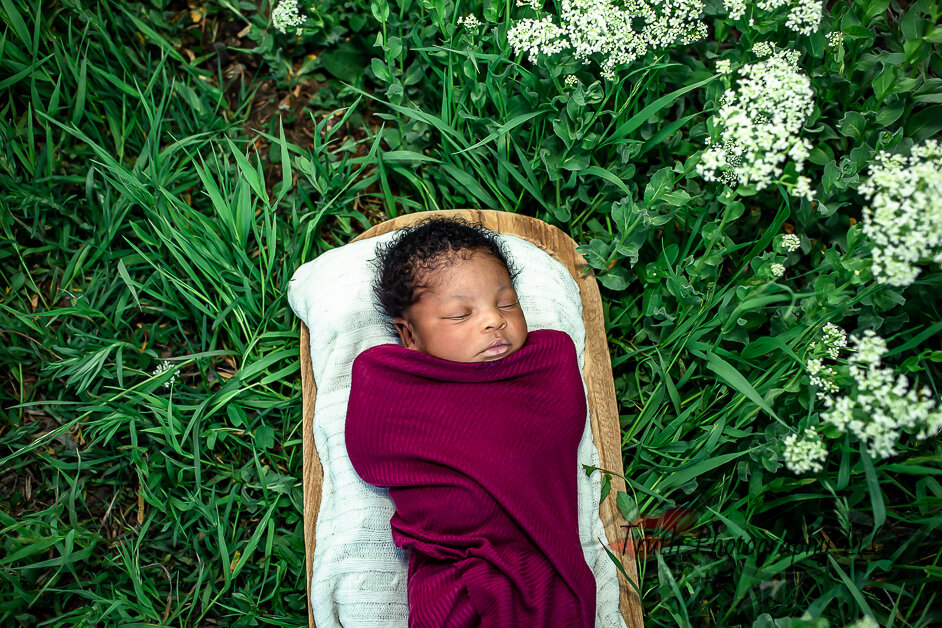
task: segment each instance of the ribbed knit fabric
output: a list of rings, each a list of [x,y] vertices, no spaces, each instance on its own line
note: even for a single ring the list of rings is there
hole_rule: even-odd
[[[397,509],[390,522],[394,544],[410,552],[408,574],[409,628],[593,628],[596,615],[596,580],[584,557],[579,537],[576,477],[577,449],[585,428],[586,400],[574,343],[566,333],[547,329],[531,331],[523,347],[505,358],[489,362],[457,363],[388,343],[365,350],[354,361],[345,430],[346,447],[354,469],[364,481],[387,489]]]

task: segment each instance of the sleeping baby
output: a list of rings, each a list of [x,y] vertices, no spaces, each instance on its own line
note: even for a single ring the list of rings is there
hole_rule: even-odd
[[[577,514],[577,449],[585,427],[586,401],[574,343],[565,332],[547,329],[529,332],[514,286],[518,274],[492,232],[461,220],[434,218],[402,230],[385,246],[378,247],[374,291],[379,305],[402,344],[376,345],[355,358],[345,428],[346,447],[354,469],[365,482],[388,490],[397,510],[390,520],[393,542],[409,552],[408,583],[409,628],[593,628],[596,614],[596,583],[580,544]]]

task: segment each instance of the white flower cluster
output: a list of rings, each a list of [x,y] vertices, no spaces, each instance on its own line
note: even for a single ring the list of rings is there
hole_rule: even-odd
[[[275,29],[283,33],[287,33],[289,29],[300,26],[306,20],[298,12],[297,0],[281,0],[271,13],[271,21]],[[296,34],[300,34],[301,29],[297,29]]]
[[[772,263],[770,267],[770,271],[774,278],[778,278],[782,277],[785,273],[786,269],[784,265],[780,263]]]
[[[739,71],[738,90],[732,90],[726,95],[715,119],[716,125],[721,128],[722,145],[715,143],[705,150],[697,167],[698,173],[707,181],[719,180],[722,169],[731,169],[743,184],[754,184],[758,190],[767,187],[782,176],[785,162],[791,159],[799,173],[812,148],[810,142],[797,136],[804,122],[813,109],[813,94],[810,81],[796,66],[798,51],[779,51],[767,59],[742,66]],[[808,177],[800,176],[791,193],[799,192],[810,199],[810,190]]]
[[[853,338],[855,346],[856,357],[854,361],[863,364],[879,364],[884,354],[889,350],[886,341],[872,330],[869,329],[864,331],[863,336]]]
[[[718,73],[725,74],[729,74],[731,71],[731,61],[728,59],[721,59],[716,62],[716,69]]]
[[[546,16],[539,20],[527,18],[519,21],[513,28],[508,31],[508,41],[518,54],[521,50],[528,52],[530,62],[535,63],[537,54],[553,55],[568,47],[565,38],[566,31],[555,24],[550,16]]]
[[[673,0],[669,3],[644,0],[627,0],[617,6],[610,0],[562,0],[561,26],[554,24],[550,15],[538,20],[529,18],[519,20],[507,33],[508,42],[516,53],[528,51],[530,63],[535,62],[538,54],[553,55],[565,49],[572,49],[576,58],[586,61],[596,52],[602,55],[602,75],[609,79],[614,78],[614,69],[621,64],[627,64],[644,55],[648,50],[688,44],[704,38],[708,28],[699,18],[703,10],[703,0]]]
[[[168,388],[177,380],[177,371],[168,360],[164,360],[158,365],[152,373],[152,376],[159,376],[170,370],[174,371],[169,380],[162,385],[166,388]]]
[[[771,12],[783,7],[787,7],[786,27],[799,34],[810,35],[817,31],[822,15],[822,0],[758,0],[755,6],[761,10]]]
[[[826,397],[826,395],[835,393],[840,391],[834,380],[837,376],[837,372],[831,367],[824,367],[822,358],[812,358],[807,361],[806,366],[810,376],[810,383],[819,388],[816,395],[820,399]]]
[[[818,30],[822,15],[822,0],[760,0],[755,3],[755,7],[763,11],[771,12],[783,7],[787,7],[786,27],[800,34],[809,35]],[[742,18],[747,8],[746,0],[724,0],[723,4],[731,20],[738,20]],[[750,19],[750,27],[754,27],[754,20]]]
[[[821,437],[812,426],[802,432],[800,437],[796,434],[789,435],[784,441],[784,450],[783,455],[786,467],[794,473],[799,474],[810,471],[818,472],[823,469],[823,462],[827,456],[827,452]]]
[[[836,325],[829,322],[824,326],[823,330],[824,336],[821,343],[826,347],[826,354],[832,359],[837,359],[839,355],[840,349],[847,346],[847,334],[843,329]],[[817,342],[811,342],[809,346],[813,349],[817,346]]]
[[[566,85],[570,87],[574,87],[580,84],[579,78],[572,74],[566,76],[565,81]]]
[[[856,622],[847,626],[846,628],[880,628],[879,624],[876,621],[871,615],[866,615]]]
[[[459,17],[457,22],[459,26],[463,26],[469,29],[474,29],[481,25],[481,23],[476,16],[472,14],[469,14],[463,17]]]
[[[729,18],[733,20],[739,20],[744,14],[747,8],[745,0],[724,0],[724,7],[726,8]]]
[[[862,337],[851,336],[856,351],[850,359],[850,374],[855,380],[856,396],[844,395],[835,399],[829,396],[824,397],[824,404],[829,409],[821,414],[822,419],[844,432],[851,432],[867,445],[872,454],[884,458],[897,454],[896,445],[903,431],[914,433],[919,441],[934,436],[942,429],[942,411],[938,410],[929,389],[923,386],[918,396],[904,375],[895,375],[891,368],[881,366],[881,358],[887,349],[886,341],[871,330],[866,330]]]
[[[795,234],[786,234],[782,236],[781,245],[784,250],[788,252],[795,252],[800,248],[801,242],[800,237]]]
[[[922,270],[916,265],[927,260],[942,264],[942,147],[938,140],[931,139],[912,147],[910,158],[881,151],[869,169],[869,179],[859,186],[859,191],[870,203],[864,208],[862,230],[875,244],[872,253],[872,270],[877,282],[904,287],[912,284]]]
[[[802,197],[811,200],[813,196],[813,191],[811,188],[811,179],[805,176],[798,176],[795,186],[791,193],[797,197]]]
[[[542,0],[517,0],[516,6],[528,6],[535,11],[539,11],[542,7]]]
[[[767,57],[771,55],[773,50],[771,45],[768,42],[760,41],[754,43],[752,47],[752,51],[757,57],[762,58]]]
[[[836,48],[840,46],[843,41],[843,33],[839,31],[832,31],[827,34],[828,46],[832,48]]]

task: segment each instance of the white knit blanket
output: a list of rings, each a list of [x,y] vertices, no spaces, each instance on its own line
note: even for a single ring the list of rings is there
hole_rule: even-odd
[[[371,486],[360,479],[352,467],[345,448],[344,428],[353,359],[362,351],[379,344],[399,342],[387,330],[373,300],[370,286],[374,272],[368,261],[375,257],[375,246],[395,236],[394,232],[329,250],[297,270],[289,283],[288,298],[293,310],[310,330],[310,349],[317,391],[314,420],[314,441],[324,472],[321,501],[316,523],[311,598],[317,628],[406,628],[408,623],[407,574],[408,553],[393,544],[389,520],[396,510],[387,490]],[[498,234],[506,250],[521,269],[516,290],[530,330],[549,328],[568,332],[577,347],[580,368],[584,367],[585,333],[579,289],[567,269],[536,246],[520,238]],[[587,476],[581,464],[600,466],[587,415],[585,429],[578,451],[578,466],[571,471],[578,476],[579,531],[585,557],[597,580],[597,628],[626,628],[618,607],[618,584],[615,566],[598,539],[606,539],[599,513],[601,471]]]

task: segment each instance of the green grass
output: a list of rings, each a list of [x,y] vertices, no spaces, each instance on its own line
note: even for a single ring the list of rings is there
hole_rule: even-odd
[[[600,278],[622,427],[628,495],[621,502],[650,516],[671,505],[691,509],[698,527],[724,540],[761,542],[764,550],[697,548],[691,539],[641,564],[647,625],[768,626],[774,618],[811,616],[840,626],[872,613],[883,626],[930,626],[942,620],[939,525],[942,520],[942,453],[937,439],[903,441],[899,456],[873,461],[854,438],[831,434],[825,471],[795,476],[782,467],[780,440],[820,412],[804,366],[811,342],[829,320],[849,330],[874,327],[890,341],[889,363],[939,396],[942,274],[932,265],[905,291],[876,284],[868,275],[869,244],[860,232],[862,200],[856,189],[878,148],[903,149],[940,131],[938,5],[856,1],[832,5],[824,22],[844,29],[847,49],[838,63],[816,36],[796,40],[817,93],[810,175],[819,186],[815,207],[778,190],[729,196],[692,170],[723,86],[706,55],[751,46],[758,33],[724,34],[698,46],[652,55],[622,71],[616,83],[597,83],[572,59],[535,66],[511,54],[503,31],[470,37],[453,26],[456,16],[482,9],[435,2],[394,6],[381,24],[367,5],[322,7],[301,39],[282,37],[268,27],[266,5],[147,3],[1,0],[0,5],[0,318],[0,624],[16,626],[167,625],[307,625],[302,521],[298,323],[285,300],[287,282],[296,267],[390,216],[428,209],[483,207],[536,215],[573,235]],[[787,257],[788,277],[773,283],[765,274],[775,236],[786,230],[806,235],[807,247]],[[579,72],[586,86],[576,93],[562,84],[569,72]],[[487,8],[504,24],[508,7]],[[829,552],[794,552],[826,543]]]

